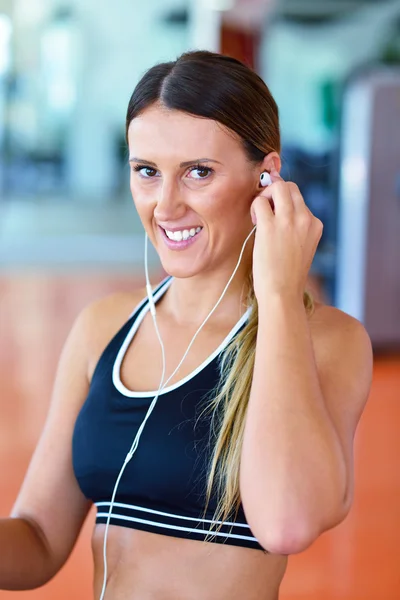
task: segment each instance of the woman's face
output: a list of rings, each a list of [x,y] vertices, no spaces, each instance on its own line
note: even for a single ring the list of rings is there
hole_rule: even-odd
[[[165,272],[178,277],[188,277],[204,272],[214,271],[224,266],[230,268],[236,263],[244,240],[253,227],[250,215],[250,207],[253,199],[257,195],[260,167],[249,162],[237,136],[213,120],[195,117],[180,111],[170,110],[158,105],[153,105],[132,121],[128,133],[130,164],[131,168],[130,185],[135,205],[144,227],[159,256]]]

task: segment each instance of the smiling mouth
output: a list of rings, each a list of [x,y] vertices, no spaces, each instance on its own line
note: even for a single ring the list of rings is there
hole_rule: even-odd
[[[194,238],[200,233],[203,228],[199,226],[195,228],[193,228],[174,231],[168,230],[161,227],[165,234],[168,239],[172,241],[179,242]]]

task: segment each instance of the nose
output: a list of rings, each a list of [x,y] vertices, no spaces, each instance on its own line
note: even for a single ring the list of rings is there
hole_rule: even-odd
[[[156,196],[156,205],[154,211],[154,216],[157,221],[173,221],[178,220],[185,214],[186,208],[179,185],[175,181],[171,179],[164,178],[159,187]]]

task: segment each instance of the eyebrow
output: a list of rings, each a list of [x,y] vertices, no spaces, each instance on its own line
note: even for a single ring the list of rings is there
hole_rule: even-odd
[[[189,166],[193,164],[208,162],[223,164],[214,159],[206,158],[198,158],[190,161],[181,162],[180,165],[181,168]],[[136,162],[155,167],[157,167],[156,163],[143,159],[142,159],[135,157],[130,157],[128,162]]]

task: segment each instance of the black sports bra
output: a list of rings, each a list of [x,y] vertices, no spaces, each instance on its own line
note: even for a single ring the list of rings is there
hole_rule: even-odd
[[[210,417],[197,418],[204,407],[203,396],[216,386],[220,376],[220,353],[232,338],[246,323],[250,309],[247,310],[215,352],[191,374],[161,391],[155,406],[144,427],[135,453],[127,465],[120,481],[112,511],[110,524],[182,538],[204,540],[210,528],[217,504],[216,498],[211,496],[205,519],[203,515],[205,504],[206,472],[211,456],[209,441]],[[127,321],[106,347],[95,368],[87,398],[76,420],[72,443],[72,456],[75,475],[83,494],[97,506],[96,524],[106,523],[116,480],[129,450],[156,392],[134,392],[127,389],[120,379],[120,367],[128,346],[149,308],[149,303],[146,297],[135,309]],[[213,525],[211,541],[263,550],[247,524],[242,505],[235,518],[225,521],[219,532]],[[172,277],[168,277],[152,292],[155,303],[172,283]]]

